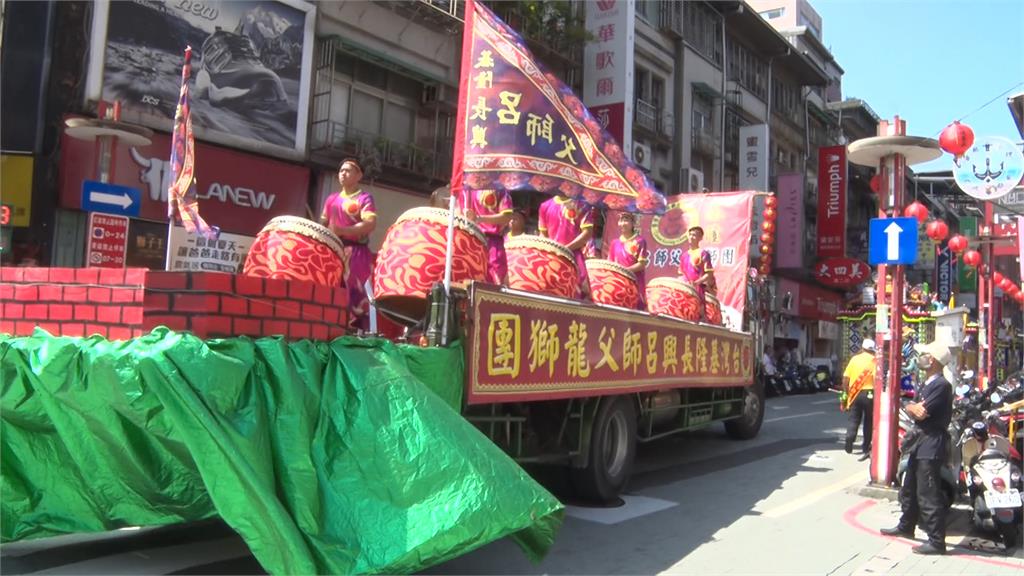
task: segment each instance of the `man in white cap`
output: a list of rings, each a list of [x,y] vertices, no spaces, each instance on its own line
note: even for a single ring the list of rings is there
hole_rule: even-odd
[[[843,375],[843,396],[847,402],[842,408],[849,411],[849,421],[845,438],[845,452],[852,453],[858,429],[863,423],[863,435],[862,452],[865,457],[870,457],[873,426],[873,385],[876,371],[875,354],[876,346],[874,340],[866,337],[862,342],[860,352],[851,358]]]
[[[940,472],[949,450],[948,426],[952,416],[952,386],[942,375],[943,369],[952,359],[949,347],[944,344],[934,341],[927,344],[918,344],[913,347],[918,352],[918,368],[924,372],[924,383],[919,394],[920,401],[908,404],[905,410],[915,421],[915,428],[922,436],[909,450],[909,464],[899,495],[902,514],[896,527],[880,530],[883,535],[913,537],[916,525],[920,525],[929,538],[927,543],[913,548],[913,553],[929,555],[945,554],[945,534],[948,503],[942,492]]]

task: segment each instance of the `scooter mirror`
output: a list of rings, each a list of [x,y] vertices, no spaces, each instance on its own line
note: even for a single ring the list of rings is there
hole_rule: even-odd
[[[964,379],[968,379],[973,378],[974,374],[974,370],[966,370],[961,372],[961,378]]]
[[[967,394],[971,387],[966,384],[961,384],[961,385],[957,387],[955,391],[958,396],[963,396]]]
[[[997,404],[1001,403],[1002,399],[1002,397],[998,392],[994,392],[991,396],[990,399],[993,404]]]

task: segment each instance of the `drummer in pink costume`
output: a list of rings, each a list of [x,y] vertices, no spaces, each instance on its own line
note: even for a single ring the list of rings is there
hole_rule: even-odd
[[[716,284],[710,254],[707,250],[699,247],[704,235],[703,229],[699,226],[694,226],[688,229],[689,248],[681,255],[679,272],[681,276],[690,282],[697,290],[700,303],[700,308],[703,319],[705,307],[705,295],[709,292],[714,293]]]
[[[331,229],[342,241],[348,262],[346,273],[349,296],[349,305],[355,327],[369,329],[369,303],[364,284],[371,279],[373,264],[373,256],[368,245],[369,237],[376,225],[376,212],[374,199],[369,193],[359,189],[359,183],[363,175],[361,167],[356,159],[349,158],[342,161],[338,171],[338,180],[341,186],[341,190],[327,198],[319,221]]]
[[[610,243],[608,255],[609,260],[626,268],[636,276],[638,289],[640,297],[638,309],[645,309],[645,270],[648,260],[648,252],[646,242],[635,228],[636,215],[624,211],[618,218],[618,224],[621,235]]]
[[[542,235],[561,244],[573,252],[580,278],[580,296],[589,300],[590,291],[583,249],[593,234],[594,218],[592,208],[569,198],[555,196],[540,205],[538,219],[538,232]]]
[[[488,251],[488,262],[487,277],[489,282],[499,285],[506,284],[507,262],[504,244],[504,228],[512,218],[513,208],[511,197],[506,190],[464,190],[457,198],[457,211],[476,224],[486,238]]]

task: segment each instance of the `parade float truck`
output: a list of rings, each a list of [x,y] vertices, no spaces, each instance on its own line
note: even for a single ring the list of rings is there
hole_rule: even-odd
[[[519,462],[566,464],[571,468],[574,487],[582,497],[604,501],[614,499],[626,486],[632,473],[637,444],[722,421],[729,436],[745,440],[757,436],[764,417],[764,390],[754,379],[756,341],[752,334],[715,325],[478,284],[471,285],[461,314],[466,342],[465,417]]]

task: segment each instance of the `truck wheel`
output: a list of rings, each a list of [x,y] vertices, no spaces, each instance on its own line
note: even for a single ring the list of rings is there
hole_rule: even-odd
[[[760,383],[755,382],[752,386],[745,388],[743,416],[724,423],[726,431],[732,438],[742,440],[751,439],[757,436],[761,427],[764,418],[765,396],[764,390]]]
[[[591,429],[588,463],[586,468],[572,468],[573,483],[579,496],[589,500],[605,502],[615,499],[625,488],[631,475],[636,451],[636,432],[637,426],[635,409],[631,397],[617,396],[602,399]]]

